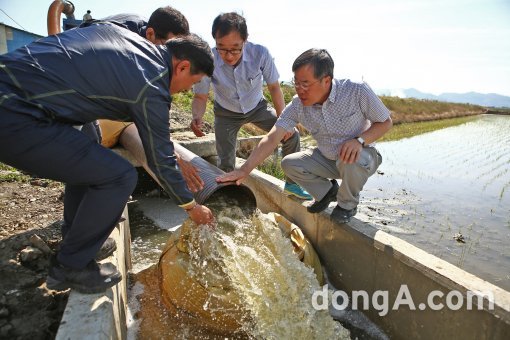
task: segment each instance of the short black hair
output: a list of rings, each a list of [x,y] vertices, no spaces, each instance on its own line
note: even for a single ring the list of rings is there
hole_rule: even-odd
[[[224,37],[224,36],[229,34],[232,31],[237,31],[240,35],[244,42],[248,37],[248,32],[245,18],[237,13],[233,12],[228,13],[223,13],[219,15],[214,19],[212,29],[212,35],[215,40],[218,34],[218,38]]]
[[[173,33],[175,35],[186,35],[190,33],[189,28],[189,24],[185,16],[181,12],[169,6],[159,8],[153,12],[149,19],[147,26],[153,28],[155,32],[156,38],[161,39],[166,39],[169,33]]]
[[[207,42],[195,34],[190,34],[188,35],[168,40],[165,44],[168,49],[175,58],[181,60],[188,60],[191,65],[190,73],[193,75],[196,74],[203,73],[211,78],[214,70],[214,61],[211,49]]]
[[[294,72],[303,66],[308,65],[312,65],[314,72],[314,77],[317,79],[327,76],[333,78],[334,66],[334,62],[327,50],[323,49],[312,48],[304,52],[299,56],[297,57],[292,66],[292,71]]]

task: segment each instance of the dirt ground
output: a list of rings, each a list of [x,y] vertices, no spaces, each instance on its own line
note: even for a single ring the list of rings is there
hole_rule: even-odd
[[[0,339],[54,339],[68,296],[67,292],[62,293],[46,290],[45,283],[51,248],[54,250],[60,239],[60,230],[63,208],[63,184],[39,179],[31,179],[28,183],[12,182],[0,182],[0,333]]]

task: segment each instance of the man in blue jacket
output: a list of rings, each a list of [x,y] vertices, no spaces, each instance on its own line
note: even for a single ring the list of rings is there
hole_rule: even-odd
[[[72,218],[72,223],[50,268],[47,281],[48,288],[57,290],[71,288],[86,293],[101,292],[113,286],[123,278],[112,264],[98,264],[93,258],[116,224],[136,183],[136,171],[126,160],[98,144],[73,127],[102,118],[134,122],[138,128],[150,166],[167,192],[175,197],[179,204],[197,224],[209,224],[213,218],[210,209],[195,202],[176,164],[169,129],[169,111],[172,94],[189,89],[204,76],[211,76],[213,72],[213,56],[207,43],[195,35],[170,40],[164,46],[156,46],[134,33],[110,23],[104,23],[47,37],[0,57],[0,145],[0,161],[43,177],[74,185],[89,186]]]

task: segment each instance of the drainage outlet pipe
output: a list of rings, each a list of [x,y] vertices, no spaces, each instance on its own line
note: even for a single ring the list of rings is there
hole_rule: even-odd
[[[204,183],[204,188],[193,195],[198,204],[203,204],[214,199],[215,198],[223,195],[237,200],[240,206],[251,210],[255,209],[257,205],[255,196],[251,190],[246,185],[238,185],[234,182],[217,183],[215,178],[226,173],[177,143],[173,142],[175,151],[180,154],[182,159],[191,163],[199,170],[199,174]]]

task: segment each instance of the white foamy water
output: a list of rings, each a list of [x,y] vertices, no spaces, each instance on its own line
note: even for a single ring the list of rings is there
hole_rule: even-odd
[[[291,339],[297,337],[303,339],[349,339],[349,332],[331,317],[328,311],[314,309],[312,305],[312,293],[322,290],[312,269],[301,262],[293,252],[293,248],[289,240],[283,236],[277,225],[266,216],[257,211],[253,218],[246,218],[239,207],[222,208],[216,215],[218,226],[215,231],[207,228],[194,228],[191,239],[199,239],[198,243],[190,240],[189,245],[194,266],[192,275],[198,275],[205,270],[213,268],[221,268],[217,275],[225,275],[229,282],[225,284],[233,286],[251,317],[242,321],[242,330],[251,337],[259,339]]]

